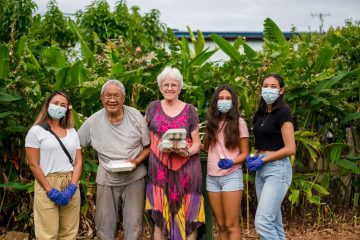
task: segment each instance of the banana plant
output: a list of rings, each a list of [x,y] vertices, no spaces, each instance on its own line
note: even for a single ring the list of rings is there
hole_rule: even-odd
[[[208,48],[204,49],[205,44],[205,40],[202,33],[199,31],[197,31],[197,39],[195,36],[189,26],[188,28],[189,34],[194,47],[194,52],[190,49],[188,41],[183,35],[182,39],[178,43],[181,50],[180,54],[182,61],[181,70],[183,74],[184,78],[184,86],[185,94],[184,99],[192,103],[197,107],[199,112],[201,112],[207,99],[206,89],[205,80],[202,73],[209,68],[208,61],[211,56],[218,50],[216,49],[208,51],[210,50]]]
[[[265,43],[270,45],[272,50],[272,57],[277,58],[277,57],[286,55],[289,51],[289,45],[287,41],[287,40],[282,32],[275,22],[271,19],[270,18],[266,18],[263,25],[264,27],[264,31],[263,31]]]

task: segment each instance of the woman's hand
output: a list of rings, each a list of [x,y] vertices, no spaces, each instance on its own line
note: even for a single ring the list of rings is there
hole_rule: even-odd
[[[173,148],[168,149],[170,150],[170,151],[175,153],[182,157],[186,157],[190,156],[189,147],[187,146],[184,148],[179,148],[178,146],[178,142],[174,142],[173,144]]]
[[[190,154],[188,148],[170,148],[172,149],[168,149],[172,152],[173,152],[182,157],[186,157],[190,156]]]

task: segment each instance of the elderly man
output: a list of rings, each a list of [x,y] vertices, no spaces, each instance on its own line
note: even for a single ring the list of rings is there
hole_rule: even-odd
[[[87,119],[78,131],[81,146],[87,146],[91,145],[97,152],[99,163],[96,179],[97,186],[96,201],[96,223],[97,237],[104,240],[114,239],[115,235],[119,206],[122,206],[123,220],[123,225],[125,232],[124,240],[135,240],[140,238],[143,228],[143,217],[146,167],[141,163],[148,157],[149,153],[150,135],[144,118],[139,111],[129,106],[123,105],[125,98],[125,88],[118,80],[108,80],[103,86],[101,90],[101,98],[104,108],[95,113]],[[111,164],[116,163],[124,163],[129,162],[133,163],[134,169],[129,171],[122,172],[118,172],[111,168]]]

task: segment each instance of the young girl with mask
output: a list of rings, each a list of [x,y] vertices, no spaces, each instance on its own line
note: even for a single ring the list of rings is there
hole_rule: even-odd
[[[81,173],[82,161],[79,139],[74,127],[71,103],[67,94],[62,91],[54,91],[49,97],[43,107],[34,124],[29,131],[25,139],[26,157],[32,172],[35,178],[34,203],[33,209],[36,239],[75,239],[78,231],[80,214],[80,194],[77,185]],[[73,162],[72,164],[69,158],[54,135],[45,129],[47,125],[58,137],[69,153]]]
[[[249,135],[246,123],[240,116],[237,94],[231,86],[225,84],[218,87],[213,94],[207,116],[207,122],[204,149],[208,151],[207,177],[206,184],[208,195],[213,212],[219,227],[219,231],[220,239],[241,239],[241,233],[239,219],[241,208],[242,195],[244,186],[243,179],[243,174],[241,166],[249,152],[248,137]]]
[[[249,170],[256,171],[256,177],[255,181],[258,204],[255,219],[255,227],[261,239],[285,239],[285,234],[282,223],[281,204],[291,183],[292,177],[292,169],[289,158],[296,150],[294,135],[294,129],[292,117],[284,98],[284,82],[282,77],[277,74],[270,74],[264,78],[262,85],[261,97],[258,109],[253,119],[255,143],[255,156],[248,156],[246,159],[246,165]]]

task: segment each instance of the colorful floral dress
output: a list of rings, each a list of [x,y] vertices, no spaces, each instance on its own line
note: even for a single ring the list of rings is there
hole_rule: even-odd
[[[148,173],[148,182],[146,192],[146,203],[145,210],[151,217],[157,227],[160,228],[168,239],[177,240],[183,240],[197,229],[197,237],[201,238],[204,232],[205,227],[204,200],[202,194],[202,180],[200,159],[198,153],[189,157],[182,157],[174,153],[161,152],[158,147],[162,136],[168,129],[177,128],[184,128],[188,131],[186,141],[191,147],[191,132],[197,128],[198,124],[198,119],[196,109],[191,105],[187,103],[181,113],[174,117],[167,116],[162,109],[160,101],[151,102],[146,112],[146,116],[151,136],[151,140]]]

